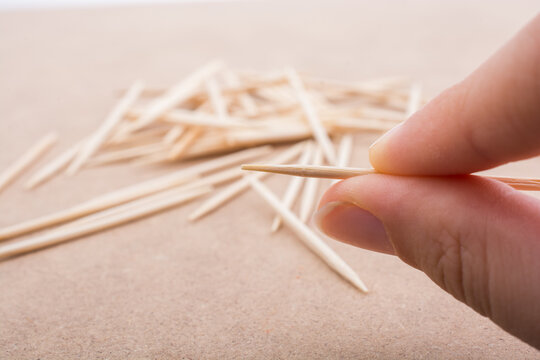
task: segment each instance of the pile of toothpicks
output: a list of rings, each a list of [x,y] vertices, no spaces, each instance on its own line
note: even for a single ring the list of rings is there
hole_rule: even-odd
[[[205,197],[199,207],[188,216],[190,221],[197,221],[251,187],[277,212],[271,224],[272,232],[278,231],[283,221],[307,246],[333,269],[361,291],[367,292],[367,288],[354,271],[307,224],[316,204],[318,179],[292,178],[282,195],[276,196],[261,181],[268,173],[249,174],[242,171],[238,165],[248,161],[262,161],[277,164],[288,164],[295,161],[300,164],[347,166],[353,146],[353,134],[360,132],[386,132],[425,104],[419,85],[401,77],[387,78],[361,82],[345,82],[307,76],[289,68],[268,72],[233,70],[218,60],[205,64],[168,89],[147,88],[142,81],[136,81],[120,95],[118,102],[93,133],[72,144],[52,160],[31,174],[24,187],[31,190],[60,175],[74,175],[80,171],[115,163],[142,166],[159,163],[172,164],[195,158],[202,158],[197,164],[178,169],[172,166],[169,174],[108,193],[61,211],[49,214],[0,229],[0,241],[11,240],[0,247],[0,259],[6,259],[121,225]],[[58,136],[51,132],[31,147],[0,175],[0,192],[13,183],[58,141]],[[298,215],[292,209],[299,197],[300,203]],[[18,237],[43,230],[43,232],[23,239]]]

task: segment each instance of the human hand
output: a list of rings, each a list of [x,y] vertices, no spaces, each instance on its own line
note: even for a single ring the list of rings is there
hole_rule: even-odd
[[[370,175],[344,180],[330,188],[323,197],[315,218],[321,230],[331,237],[356,246],[398,256],[408,264],[424,272],[442,288],[509,332],[540,349],[540,201],[499,182],[466,174],[540,154],[540,14],[534,19],[507,44],[465,80],[446,90],[404,123],[386,134],[370,147],[370,161],[375,169],[388,175]]]

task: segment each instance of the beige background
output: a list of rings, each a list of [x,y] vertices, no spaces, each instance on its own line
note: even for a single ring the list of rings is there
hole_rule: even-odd
[[[104,359],[197,358],[360,358],[388,359],[455,358],[527,359],[540,358],[540,353],[509,335],[440,290],[421,273],[388,256],[371,253],[331,241],[331,245],[358,271],[373,292],[367,296],[360,294],[331,271],[299,243],[287,229],[271,237],[268,230],[272,212],[252,193],[247,193],[220,211],[191,226],[185,219],[194,204],[120,228],[43,251],[0,263],[0,358],[33,359],[78,358]],[[208,58],[222,57],[234,67],[272,68],[290,64],[317,75],[353,80],[400,74],[422,80],[428,93],[432,95],[466,75],[537,12],[535,1],[499,1],[473,2],[464,1],[280,2],[173,5],[151,7],[0,13],[0,169],[4,167],[30,144],[51,128],[60,131],[63,149],[96,126],[114,103],[114,92],[139,77],[153,85],[171,85]],[[30,194],[21,190],[21,181],[0,195],[0,225],[6,225],[71,205],[96,195],[162,173],[169,169],[116,167],[85,170],[73,178],[58,178]],[[535,159],[496,170],[500,174],[540,176],[540,161]],[[367,148],[374,136],[358,136],[354,165],[367,165]],[[276,189],[287,179],[275,176],[268,183]]]

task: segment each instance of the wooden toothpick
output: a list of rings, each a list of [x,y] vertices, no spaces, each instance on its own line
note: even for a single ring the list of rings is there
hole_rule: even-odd
[[[418,111],[421,105],[422,101],[422,87],[420,83],[413,83],[410,90],[406,114],[407,119],[409,117],[417,111]]]
[[[317,197],[317,192],[320,179],[312,177],[307,179],[302,196],[299,212],[299,217],[302,222],[307,223],[311,215],[314,208]],[[318,145],[313,158],[313,162],[316,166],[322,164],[323,157],[322,150]]]
[[[34,219],[0,229],[0,241],[42,229],[69,221],[90,214],[100,211],[162,191],[172,187],[180,185],[194,179],[198,176],[236,164],[246,160],[251,159],[268,154],[272,148],[268,146],[254,148],[223,156],[176,172],[118,190],[106,194],[67,209],[63,210]]]
[[[299,195],[304,181],[304,177],[293,177],[290,181],[282,200],[283,205],[289,209],[291,209]],[[306,165],[309,163],[313,155],[314,146],[312,142],[308,141],[301,157],[299,160],[299,164]],[[272,223],[271,230],[273,232],[277,231],[281,225],[282,219],[279,212],[275,217]]]
[[[313,135],[319,144],[329,164],[336,164],[337,158],[335,150],[329,137],[309,99],[308,95],[303,85],[302,81],[294,69],[287,69],[286,73],[290,83],[300,103],[313,132]]]
[[[50,133],[44,137],[29,149],[22,156],[3,172],[0,175],[0,192],[2,191],[26,170],[31,165],[54,145],[57,141],[58,137],[56,133]]]
[[[25,185],[25,189],[32,189],[36,187],[50,179],[56,174],[66,167],[73,159],[79,150],[83,142],[79,142],[67,150],[62,153],[54,159],[49,163],[44,166],[35,173],[32,176]]]
[[[353,138],[351,134],[344,134],[340,140],[338,147],[338,161],[337,166],[341,167],[345,167],[349,165],[350,159],[352,154],[353,144]],[[331,183],[334,184],[340,180],[336,179]]]
[[[103,218],[77,226],[68,227],[39,236],[11,243],[0,247],[0,260],[48,247],[90,234],[105,230],[122,224],[136,220],[179,205],[208,193],[211,189],[207,187],[204,187],[185,191],[176,192],[166,197],[161,197],[156,201],[145,205]]]
[[[187,99],[194,94],[206,78],[211,76],[223,68],[224,64],[219,60],[215,60],[204,65],[176,85],[171,88],[164,94],[158,98],[143,112],[135,123],[126,130],[128,132],[137,130],[154,122],[166,112],[170,110],[183,101]]]
[[[249,188],[249,184],[246,179],[241,179],[227,186],[227,187],[208,199],[202,204],[187,218],[191,221],[195,221],[217,209],[231,199],[240,194],[244,191]],[[273,161],[279,163],[284,163],[292,160],[299,155],[302,150],[304,143],[299,143],[284,151],[275,157],[274,157]],[[257,178],[263,178],[262,174],[256,174]]]
[[[144,84],[140,81],[136,81],[124,96],[117,104],[106,118],[102,124],[95,133],[88,138],[80,148],[66,172],[69,175],[73,175],[79,170],[86,160],[90,158],[102,145],[108,138],[112,132],[124,116],[130,107],[132,107],[144,88]]]
[[[274,211],[279,212],[285,222],[290,228],[303,242],[306,246],[328,264],[329,267],[331,268],[361,291],[368,293],[367,287],[352,268],[338,255],[318,236],[290,210],[284,206],[280,201],[269,189],[253,176],[250,176],[246,179],[253,189],[272,207]]]
[[[372,174],[381,174],[373,169],[363,168],[342,167],[322,166],[306,165],[308,166],[296,165],[276,165],[254,164],[246,164],[241,166],[242,170],[247,170],[267,172],[288,175],[307,177],[335,179],[346,179],[351,177]],[[540,191],[540,179],[503,177],[493,176],[481,176],[494,180],[500,181],[518,190]]]

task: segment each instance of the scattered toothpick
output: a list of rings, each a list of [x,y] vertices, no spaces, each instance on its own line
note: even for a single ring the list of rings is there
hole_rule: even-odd
[[[43,230],[48,231],[25,240],[15,239],[0,248],[0,259],[23,254],[113,227],[187,202],[193,199],[208,195],[188,218],[192,221],[203,217],[252,187],[267,201],[276,213],[271,228],[274,233],[283,220],[310,249],[321,257],[329,266],[362,291],[368,291],[356,273],[318,236],[306,225],[316,201],[318,178],[338,179],[376,173],[373,169],[348,168],[353,146],[353,133],[382,133],[397,125],[425,104],[420,85],[402,77],[384,78],[358,82],[323,79],[300,73],[293,69],[264,72],[228,69],[222,61],[216,60],[205,64],[169,88],[148,88],[138,81],[125,91],[112,111],[94,132],[70,144],[74,144],[32,175],[25,185],[27,189],[33,189],[65,171],[71,175],[81,169],[113,164],[120,166],[147,166],[159,164],[174,170],[163,176],[106,193],[69,208],[0,229],[0,241]],[[13,181],[56,141],[55,135],[48,135],[0,176],[0,191]],[[291,179],[280,201],[259,181],[272,172],[302,176]],[[540,180],[512,178],[490,177],[521,190],[540,190]],[[262,157],[275,165],[244,165],[243,169],[268,172],[248,175],[237,166],[241,162],[256,161]],[[290,147],[274,156],[271,144],[285,144]],[[292,208],[301,191],[302,197],[297,216]],[[299,165],[286,165],[299,156]],[[198,165],[187,163],[191,159],[199,159]]]
[[[282,216],[283,220],[311,250],[320,257],[334,270],[358,289],[366,293],[368,292],[367,287],[353,270],[319,237],[293,213],[283,205],[281,201],[265,186],[252,176],[248,176],[247,179],[252,188],[277,212]]]
[[[20,158],[3,172],[0,175],[0,192],[2,191],[19,176],[31,165],[57,142],[58,138],[57,133],[50,133],[44,137],[33,146]]]

